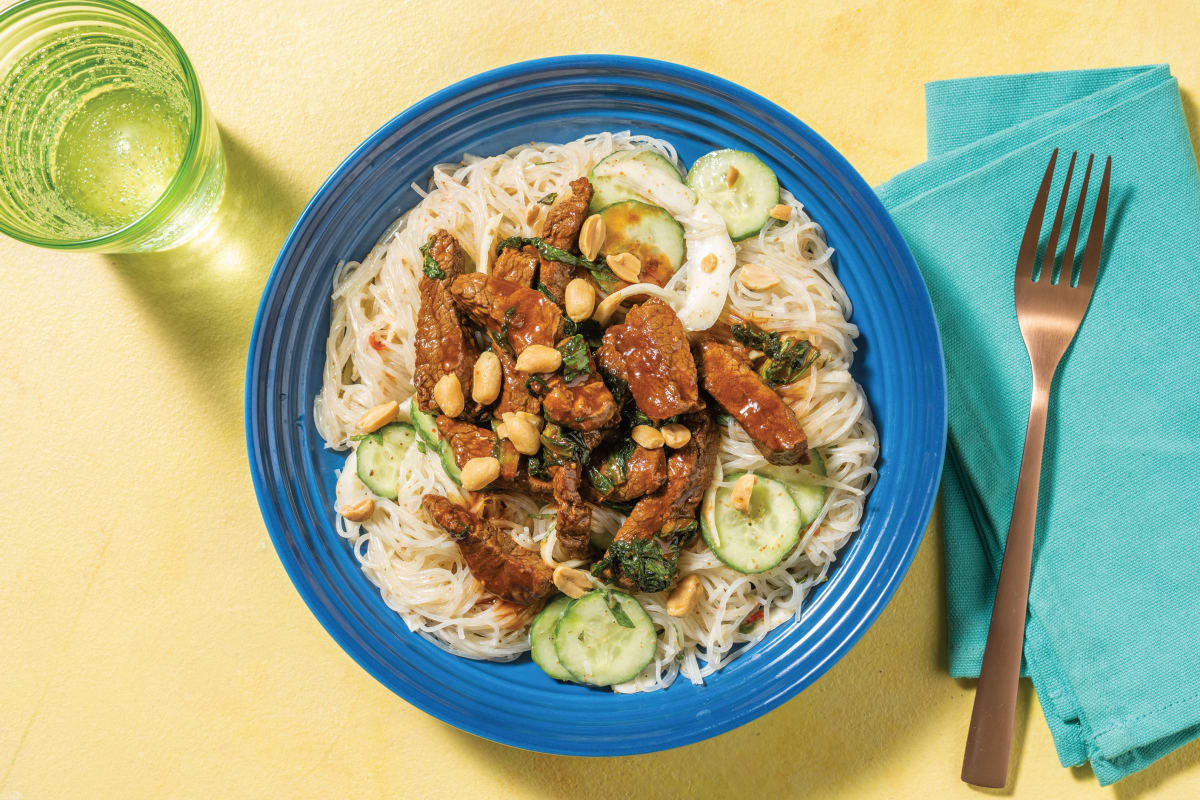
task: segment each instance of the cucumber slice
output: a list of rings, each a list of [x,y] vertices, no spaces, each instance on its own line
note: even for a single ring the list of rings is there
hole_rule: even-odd
[[[455,460],[453,452],[448,442],[444,441],[440,443],[439,451],[440,459],[444,469],[447,474],[455,484],[461,485],[461,471]]]
[[[611,590],[611,595],[634,626],[626,627],[619,624],[607,604],[606,591],[594,590],[569,603],[556,627],[554,639],[556,656],[576,681],[598,686],[607,686],[624,682],[636,677],[653,659],[657,643],[657,633],[651,619],[635,598],[623,592]]]
[[[415,430],[427,447],[440,450],[441,437],[433,416],[427,412],[421,411],[414,403],[411,409],[411,418]]]
[[[605,207],[599,213],[605,225],[606,237],[601,250],[604,254],[631,253],[638,257],[642,265],[641,279],[663,287],[685,260],[684,229],[665,209],[636,200],[625,200]]]
[[[785,485],[800,510],[802,528],[806,528],[815,520],[824,504],[827,493],[827,487],[810,482],[811,476],[815,475],[823,477],[827,475],[824,460],[816,450],[811,451],[812,463],[806,466],[802,465],[785,466],[777,465],[768,465],[757,470],[757,474],[766,476],[781,482]]]
[[[403,423],[393,422],[360,440],[356,453],[357,475],[368,489],[378,496],[387,499],[396,499],[400,481],[400,463],[409,448],[415,440],[416,434],[412,427]]]
[[[625,150],[615,152],[600,160],[589,173],[589,179],[593,187],[593,198],[590,205],[590,210],[595,213],[612,204],[631,199],[644,199],[639,194],[620,179],[622,162],[629,160],[634,160],[677,181],[683,182],[679,171],[672,163],[658,153],[648,150]]]
[[[727,149],[710,152],[694,162],[686,180],[688,186],[711,205],[725,221],[730,237],[735,241],[753,236],[768,222],[771,209],[780,202],[779,183],[773,171],[756,156],[748,152]],[[727,181],[731,166],[738,172],[736,180],[731,187]]]
[[[416,432],[412,425],[396,422],[392,422],[378,431],[382,437],[383,444],[402,458],[407,451],[412,445],[416,439]]]
[[[566,608],[571,602],[571,598],[565,595],[560,595],[548,603],[534,619],[530,629],[531,655],[534,662],[548,675],[559,680],[573,681],[573,677],[559,661],[554,644],[555,629]]]
[[[715,487],[706,494],[701,521],[702,537],[711,550],[721,561],[735,570],[745,573],[760,573],[776,566],[797,546],[802,529],[800,511],[785,485],[778,481],[760,476],[750,497],[750,513],[744,513],[732,507],[732,486]],[[726,476],[726,480],[736,480],[741,473],[732,473]]]
[[[461,485],[460,474],[460,469],[455,461],[453,453],[448,443],[443,440],[438,430],[433,415],[418,409],[414,403],[411,411],[411,415],[415,431],[427,448],[439,457],[446,473],[455,483]]]

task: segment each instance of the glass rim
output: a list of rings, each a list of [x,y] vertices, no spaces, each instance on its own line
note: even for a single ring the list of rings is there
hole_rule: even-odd
[[[127,0],[21,0],[0,11],[0,29],[19,15],[33,10],[89,6],[126,15],[148,26],[153,34],[160,37],[177,60],[182,70],[192,116],[187,145],[179,166],[165,189],[149,208],[133,220],[121,227],[107,233],[84,239],[45,238],[14,229],[0,216],[0,232],[21,242],[45,248],[67,250],[98,248],[140,234],[157,221],[158,213],[175,195],[180,185],[195,166],[206,121],[202,93],[198,78],[188,56],[174,35],[152,14]]]

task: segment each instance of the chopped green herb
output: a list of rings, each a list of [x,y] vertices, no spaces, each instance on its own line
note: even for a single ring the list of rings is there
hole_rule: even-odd
[[[580,322],[576,322],[569,319],[564,320],[564,335],[569,336],[577,334],[583,335],[585,339],[592,348],[601,346],[604,329],[595,319],[586,319]]]
[[[615,485],[606,475],[594,466],[590,466],[588,472],[588,477],[590,482],[597,492],[603,496],[609,494],[615,489]]]
[[[557,197],[557,193],[552,192],[547,194],[541,198],[537,201],[539,204],[548,205],[552,204],[556,201]]]
[[[501,350],[511,356],[515,356],[515,353],[511,345],[502,334],[506,332],[502,327],[502,331],[499,333],[493,331],[488,333],[488,337],[492,342],[493,348]]]
[[[541,395],[547,392],[548,388],[548,383],[539,375],[535,374],[526,379],[526,389],[532,394],[537,395]]]
[[[539,281],[536,287],[537,290],[543,294],[553,302],[557,304],[558,300],[555,296],[544,283]]]
[[[792,383],[800,379],[820,356],[820,352],[807,340],[791,338],[781,338],[777,332],[769,332],[753,325],[734,325],[731,329],[733,336],[744,345],[761,351],[767,356],[757,372],[767,385],[776,386]]]
[[[606,588],[602,590],[604,593],[604,598],[606,605],[617,623],[621,626],[627,628],[633,628],[634,624],[622,607],[612,591]]]
[[[432,279],[439,280],[447,277],[445,272],[434,258],[430,255],[429,251],[433,242],[433,236],[428,241],[419,248],[423,258],[423,271],[426,276]]]
[[[717,424],[724,425],[728,425],[734,422],[734,418],[728,413],[722,412],[716,415],[716,420]]]
[[[591,273],[594,279],[606,289],[616,285],[619,280],[604,262],[592,261],[549,244],[539,237],[518,237],[505,238],[497,244],[496,251],[497,256],[506,248],[520,249],[525,246],[534,246],[542,256],[548,260],[585,268]]]
[[[563,379],[569,383],[579,377],[588,375],[591,371],[587,344],[582,334],[576,334],[566,339],[558,348],[562,355]]]
[[[647,425],[653,427],[660,427],[664,425],[674,423],[678,421],[680,415],[673,416],[658,421],[654,421],[639,409],[635,408],[631,417],[632,426],[643,425]]]
[[[606,569],[619,573],[630,580],[639,591],[658,592],[668,588],[675,571],[678,553],[665,554],[655,537],[647,539],[614,540],[605,556],[592,567],[593,574],[599,575]]]
[[[426,446],[424,442],[420,441],[416,441],[415,445],[418,451],[422,455],[426,453]]]
[[[500,336],[508,352],[512,353],[513,351],[509,338],[510,330],[510,324],[516,313],[516,307],[514,306],[507,309],[504,313],[504,321],[501,327]]]

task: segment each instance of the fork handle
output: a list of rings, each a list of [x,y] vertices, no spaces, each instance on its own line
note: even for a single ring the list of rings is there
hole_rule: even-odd
[[[1018,483],[966,745],[961,776],[964,782],[983,787],[1002,788],[1006,785],[1026,619],[1037,506],[1047,418],[1050,380],[1038,380],[1036,375]]]

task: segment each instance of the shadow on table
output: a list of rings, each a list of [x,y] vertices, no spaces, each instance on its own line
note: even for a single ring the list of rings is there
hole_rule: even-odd
[[[1112,786],[1116,800],[1137,800],[1141,798],[1154,796],[1165,781],[1186,772],[1190,774],[1193,779],[1200,780],[1200,739],[1184,746],[1164,757],[1143,771],[1134,774]],[[1090,780],[1094,780],[1090,768],[1083,770]]]
[[[111,255],[107,260],[154,322],[167,333],[186,365],[197,396],[204,401],[204,412],[220,419],[241,419],[243,380],[249,337],[261,290],[281,243],[306,200],[261,157],[240,140],[222,131],[228,170],[225,193],[219,209],[201,232],[182,246],[159,253]]]
[[[1180,87],[1181,100],[1194,152],[1198,160],[1200,160],[1200,111],[1190,91]]]
[[[713,739],[661,753],[613,759],[594,759],[545,755],[513,749],[462,733],[462,743],[494,767],[497,786],[520,786],[520,795],[536,798],[571,798],[640,797],[644,798],[758,795],[766,797],[821,797],[853,793],[855,787],[892,769],[909,773],[914,762],[936,760],[940,769],[956,770],[962,753],[921,752],[927,729],[965,730],[966,722],[953,713],[959,691],[945,673],[944,601],[930,584],[941,585],[941,540],[931,532],[893,600],[863,639],[824,676],[787,703],[755,721]]]

